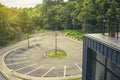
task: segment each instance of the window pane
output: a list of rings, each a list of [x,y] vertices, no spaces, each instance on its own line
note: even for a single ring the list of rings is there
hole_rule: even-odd
[[[92,77],[91,75],[90,80],[104,80],[104,75],[105,67],[98,62],[94,59],[93,58],[92,65]]]
[[[105,56],[99,53],[97,53],[96,58],[97,60],[101,62],[101,63],[105,65]]]
[[[103,67],[100,63],[96,62],[96,71],[95,80],[104,80],[104,72],[105,70],[104,65]]]
[[[107,80],[120,80],[119,78],[118,78],[108,71],[107,74]]]

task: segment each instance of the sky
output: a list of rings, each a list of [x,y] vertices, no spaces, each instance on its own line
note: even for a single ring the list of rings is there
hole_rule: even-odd
[[[42,0],[0,0],[0,4],[1,2],[2,4],[7,6],[10,7],[19,7],[17,8],[21,7],[23,8],[27,7],[27,8],[31,7],[35,7],[36,4],[38,4],[42,3]],[[69,0],[65,0],[63,1],[67,1]]]

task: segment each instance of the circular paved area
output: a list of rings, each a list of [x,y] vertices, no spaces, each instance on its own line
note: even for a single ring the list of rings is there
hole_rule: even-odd
[[[35,36],[34,40],[31,40],[30,43],[30,47],[28,50],[27,46],[20,48],[11,52],[5,57],[4,61],[6,65],[8,68],[13,70],[22,74],[25,74],[31,76],[44,78],[45,77],[61,77],[72,76],[81,74],[82,70],[81,68],[82,66],[82,43],[79,43],[74,41],[67,38],[66,38],[59,33],[57,37],[57,39],[58,45],[57,43],[58,49],[64,50],[67,54],[68,55],[67,57],[58,59],[59,58],[49,58],[44,56],[44,53],[47,51],[55,48],[55,34],[54,32],[50,32],[42,35],[36,36]]]

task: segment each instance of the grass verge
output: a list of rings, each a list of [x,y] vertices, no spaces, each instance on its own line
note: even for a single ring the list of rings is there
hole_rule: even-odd
[[[68,36],[78,40],[79,41],[83,41],[83,38],[84,32],[83,32],[79,30],[65,30],[61,32],[66,36]]]
[[[67,53],[64,51],[58,50],[56,54],[55,50],[51,50],[47,52],[44,54],[48,57],[55,58],[63,58],[67,56]]]
[[[52,30],[42,29],[37,29],[36,31],[35,29],[35,33],[42,33],[51,31]]]

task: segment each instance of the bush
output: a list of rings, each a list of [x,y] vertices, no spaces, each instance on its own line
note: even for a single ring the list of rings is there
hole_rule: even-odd
[[[84,33],[83,32],[79,30],[80,31],[76,30],[65,30],[61,32],[63,32],[63,35],[64,33],[67,37],[68,36],[72,37],[80,41],[83,41],[83,37]]]

